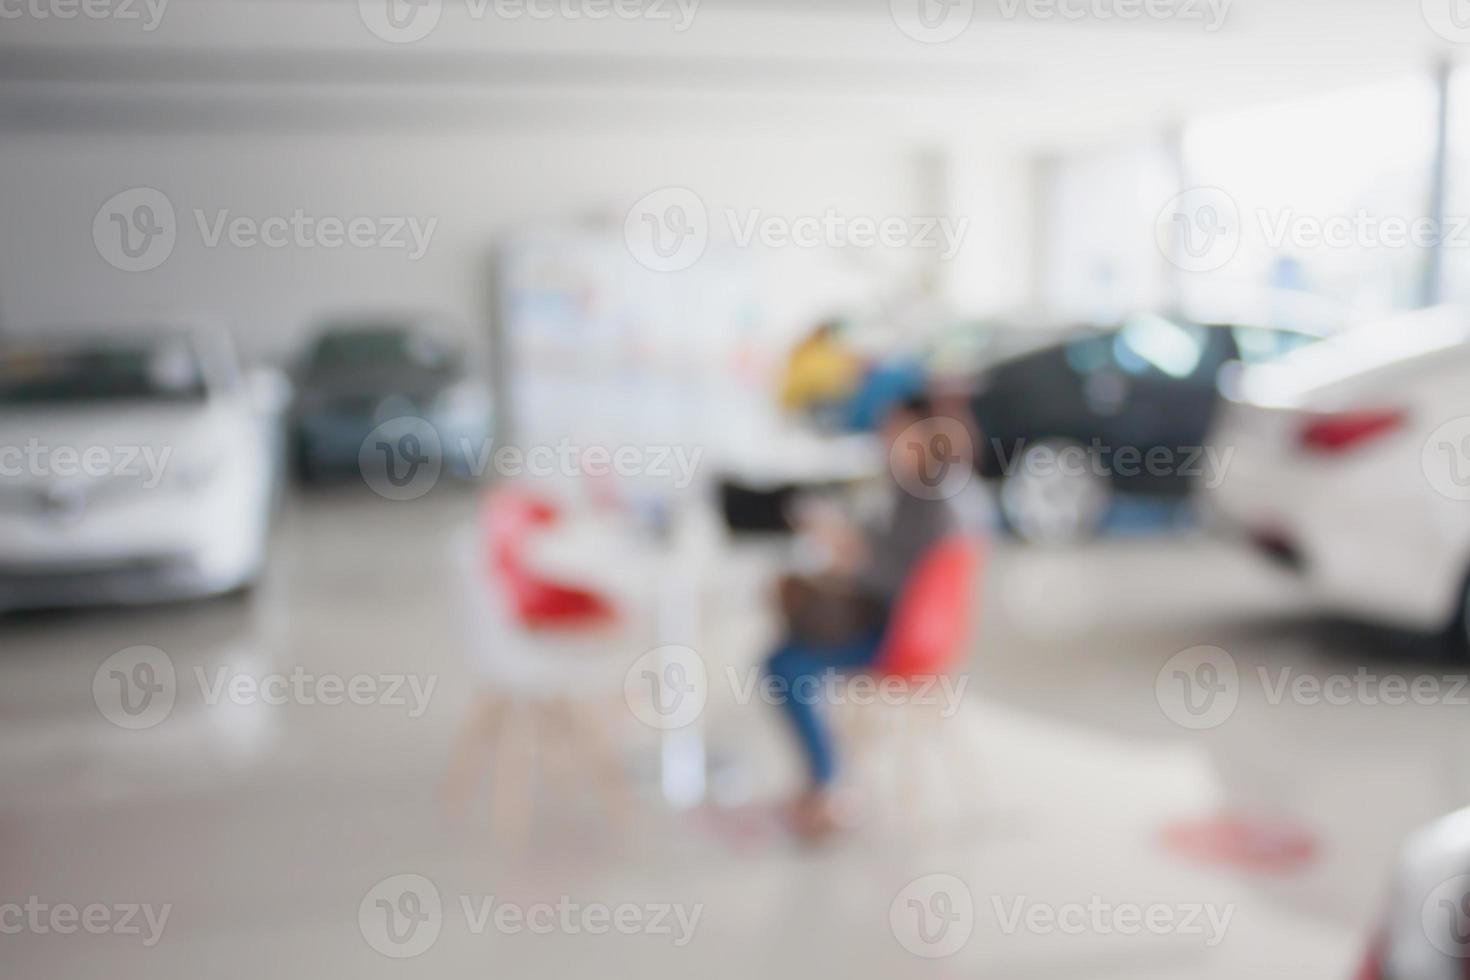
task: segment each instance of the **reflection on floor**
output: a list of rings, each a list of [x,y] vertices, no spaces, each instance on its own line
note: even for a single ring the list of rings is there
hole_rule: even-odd
[[[472,501],[445,493],[407,504],[326,492],[292,502],[268,581],[249,601],[14,618],[0,623],[0,836],[5,841],[0,903],[171,907],[156,944],[122,929],[62,931],[47,915],[0,939],[7,977],[222,977],[585,976],[604,969],[645,976],[909,975],[1124,978],[1348,976],[1397,841],[1412,826],[1464,802],[1466,714],[1460,706],[1307,703],[1271,697],[1283,669],[1319,678],[1356,672],[1445,675],[1404,641],[1306,623],[1288,586],[1241,554],[1197,536],[1115,539],[1063,554],[995,546],[963,716],[980,745],[979,804],[964,816],[936,816],[917,829],[883,819],[817,852],[790,843],[767,802],[794,776],[781,727],[768,706],[712,702],[707,721],[715,802],[692,812],[673,813],[657,801],[652,740],[633,737],[626,749],[641,798],[632,822],[619,831],[577,797],[547,796],[526,836],[501,841],[481,819],[448,820],[437,795],[453,734],[476,686],[452,612],[444,540],[471,513]],[[1197,861],[1161,846],[1165,827],[1223,812],[1306,830],[1315,846],[1308,863],[1271,873]],[[138,644],[165,650],[178,670],[178,701],[162,724],[132,732],[107,721],[94,703],[93,674],[109,654]],[[1240,668],[1239,705],[1222,725],[1190,731],[1162,710],[1155,682],[1171,655],[1203,643],[1227,650]],[[372,704],[238,703],[219,684],[271,675],[436,679],[423,705],[410,689]],[[431,910],[374,886],[403,873],[425,877],[441,905],[413,958],[389,958],[376,950],[372,929],[407,929]],[[727,647],[760,643],[762,632],[740,616],[711,620]],[[1174,923],[1150,929],[1151,913]]]

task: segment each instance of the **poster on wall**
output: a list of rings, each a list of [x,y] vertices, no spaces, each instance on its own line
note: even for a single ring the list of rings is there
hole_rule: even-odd
[[[743,414],[738,403],[750,395],[740,365],[762,319],[746,257],[710,249],[692,268],[662,273],[641,266],[630,253],[619,230],[568,230],[515,236],[502,243],[499,271],[502,320],[516,442],[527,444],[567,440],[576,445],[683,444],[734,428]]]

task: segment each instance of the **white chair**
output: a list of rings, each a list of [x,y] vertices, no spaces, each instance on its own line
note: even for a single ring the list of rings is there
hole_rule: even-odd
[[[452,543],[459,593],[457,604],[465,644],[480,684],[456,736],[445,781],[445,800],[452,812],[463,814],[473,807],[488,770],[491,820],[498,833],[515,839],[524,836],[530,826],[538,784],[567,801],[588,788],[609,822],[622,823],[630,811],[630,786],[620,749],[627,710],[623,700],[623,676],[628,664],[650,645],[626,615],[604,629],[563,631],[527,628],[508,607],[504,585],[486,568],[476,528],[468,527]]]

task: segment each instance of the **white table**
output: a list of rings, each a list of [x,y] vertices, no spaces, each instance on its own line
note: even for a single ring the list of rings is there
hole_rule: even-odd
[[[853,433],[834,435],[782,428],[755,438],[746,438],[712,450],[708,465],[731,477],[753,485],[846,483],[881,476],[886,464],[886,456],[881,440],[869,433]]]

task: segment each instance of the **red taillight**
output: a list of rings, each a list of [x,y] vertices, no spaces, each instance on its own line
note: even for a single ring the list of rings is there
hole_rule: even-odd
[[[1399,409],[1344,412],[1314,416],[1307,421],[1300,434],[1300,443],[1303,448],[1321,452],[1342,452],[1398,428],[1405,420],[1405,414]]]
[[[1353,980],[1383,980],[1382,964],[1383,946],[1381,938],[1375,937],[1369,948],[1363,961],[1354,976]]]

